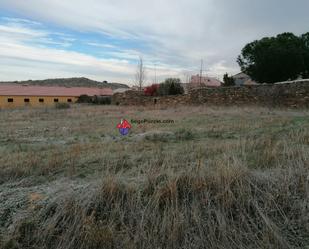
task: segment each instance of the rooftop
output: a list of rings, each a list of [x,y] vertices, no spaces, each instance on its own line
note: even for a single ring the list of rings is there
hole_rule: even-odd
[[[65,96],[78,97],[82,95],[95,96],[95,95],[100,96],[109,96],[113,95],[112,89],[108,88],[97,88],[79,87],[75,87],[41,86],[26,85],[10,84],[0,84],[0,96]]]
[[[195,85],[193,86],[198,86],[200,84],[204,85],[202,86],[213,87],[219,87],[221,86],[221,82],[217,79],[213,77],[204,76],[200,77],[199,75],[194,75],[190,77],[192,78],[191,79],[190,84]]]

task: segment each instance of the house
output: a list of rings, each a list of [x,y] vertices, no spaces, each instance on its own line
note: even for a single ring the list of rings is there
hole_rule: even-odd
[[[234,79],[235,83],[236,86],[249,85],[256,85],[257,83],[250,78],[250,76],[242,72],[240,73],[239,73],[231,77]]]
[[[113,94],[112,89],[106,88],[98,88],[76,87],[67,87],[39,86],[29,85],[7,84],[0,84],[0,108],[11,108],[29,106],[34,107],[47,106],[51,106],[57,103],[75,103],[81,95],[96,96],[112,96]]]
[[[192,78],[191,79],[189,85],[190,88],[201,87],[220,87],[222,84],[223,83],[219,80],[213,77],[204,76],[200,77],[200,75],[194,75],[190,77]]]

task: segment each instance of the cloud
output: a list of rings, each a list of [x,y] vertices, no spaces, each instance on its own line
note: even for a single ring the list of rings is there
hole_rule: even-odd
[[[142,54],[149,65],[156,63],[167,68],[165,72],[172,71],[182,75],[184,71],[198,72],[200,60],[203,57],[205,64],[205,70],[208,74],[222,76],[223,72],[235,72],[239,70],[236,59],[244,45],[252,40],[287,31],[295,32],[297,35],[308,31],[309,16],[306,12],[309,7],[309,2],[305,0],[292,1],[286,0],[262,0],[258,1],[236,0],[232,1],[224,0],[159,0],[155,1],[133,0],[129,1],[125,0],[112,1],[108,0],[52,0],[29,0],[25,1],[13,0],[1,0],[0,7],[21,16],[39,23],[46,23],[78,32],[102,34],[124,44],[129,42],[134,44],[129,48],[112,42],[108,43],[101,43],[97,41],[90,41],[88,45],[95,46],[107,49],[105,55],[118,60],[131,62],[138,53]]]
[[[23,71],[29,72],[29,76],[34,79],[37,78],[36,73],[41,69],[46,72],[49,72],[50,77],[54,77],[57,75],[59,78],[64,71],[67,76],[69,72],[72,75],[90,75],[94,78],[100,78],[99,75],[116,75],[124,75],[126,76],[131,74],[132,70],[128,64],[121,61],[103,60],[81,53],[49,48],[41,48],[23,44],[0,42],[0,63],[7,66],[0,67],[2,71],[9,70],[5,68],[16,67]],[[19,76],[20,71],[15,71],[16,78]]]
[[[33,30],[22,26],[16,25],[0,25],[1,38],[9,38],[18,40],[22,40],[26,41],[27,40],[31,40],[37,38],[42,38],[47,36],[47,33],[37,30]]]
[[[133,80],[136,68],[136,66],[127,60],[135,60],[139,57],[139,52],[134,50],[125,49],[109,44],[91,42],[85,43],[88,45],[108,49],[105,53],[109,57],[104,59],[79,52],[65,50],[70,44],[78,39],[69,35],[48,30],[40,23],[17,18],[2,18],[7,22],[0,25],[0,60],[2,80],[12,80],[35,79],[59,77],[89,77],[93,79],[115,81],[129,83],[133,84]],[[157,76],[162,78],[179,74],[180,71],[176,68],[170,69],[162,66],[157,68]],[[153,69],[147,62],[148,67],[147,70],[150,75],[154,74]],[[51,45],[59,45],[63,47],[62,49],[49,47]],[[55,40],[54,35],[60,38],[62,42]],[[148,77],[149,82],[152,82],[152,77]],[[64,42],[68,42],[67,47]]]
[[[105,80],[117,82],[123,82],[133,84],[133,80],[136,68],[136,66],[123,59],[117,59],[117,57],[122,58],[126,56],[116,56],[106,59],[99,58],[80,52],[70,51],[63,49],[38,46],[32,42],[28,43],[30,41],[36,40],[38,43],[45,44],[55,43],[49,36],[51,32],[23,27],[9,25],[0,25],[1,34],[0,37],[0,73],[2,76],[1,80],[17,80],[51,78],[60,77],[87,77],[101,81]],[[175,75],[176,69],[171,70],[164,68],[158,68],[157,73],[159,77],[166,77],[169,75]],[[106,46],[109,48],[114,48],[114,46]],[[152,69],[148,68],[148,74]],[[69,38],[69,40],[74,40],[74,38]],[[91,44],[96,46],[97,44]]]
[[[64,34],[57,32],[53,32],[43,28],[45,27],[41,23],[19,18],[9,18],[5,17],[0,19],[6,22],[0,24],[0,39],[4,40],[8,40],[12,42],[30,42],[43,45],[52,44],[61,46],[66,47],[70,46],[75,39],[71,37],[66,34]]]
[[[117,48],[117,47],[111,44],[104,44],[93,42],[88,42],[87,45],[94,46],[94,47],[109,48]]]
[[[0,80],[13,80],[36,79],[62,77],[88,77],[94,79],[103,81],[104,80],[134,84],[134,76],[136,69],[135,65],[130,64],[122,60],[112,59],[108,60],[99,59],[95,57],[80,53],[56,49],[36,48],[29,46],[17,44],[6,44],[0,42],[0,64],[5,66],[0,67],[0,74],[4,77]],[[181,72],[174,69],[170,70],[162,67],[157,67],[157,77],[162,78],[170,76],[178,76]],[[147,68],[148,82],[152,81],[153,68]]]

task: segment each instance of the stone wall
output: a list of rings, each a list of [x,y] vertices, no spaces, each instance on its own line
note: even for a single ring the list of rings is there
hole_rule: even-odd
[[[309,108],[309,80],[298,80],[300,81],[287,82],[272,84],[254,85],[250,86],[232,87],[206,88],[192,89],[188,94],[173,96],[154,97],[144,96],[143,92],[133,91],[128,91],[124,93],[115,94],[113,97],[113,104],[128,105],[164,105],[168,106],[187,105],[197,105],[201,104],[218,105],[251,105],[274,106],[282,106],[294,108]]]
[[[124,93],[118,93],[114,94],[112,100],[112,104],[121,105],[141,105],[145,106],[145,105],[149,106],[160,105],[172,106],[181,105],[187,105],[191,102],[189,94],[170,96],[161,96],[155,97],[145,96],[142,92],[136,91],[128,91]]]
[[[193,104],[198,104],[205,103],[217,105],[251,105],[277,106],[296,107],[294,108],[303,107],[309,107],[309,80],[303,80],[301,81],[287,82],[283,83],[258,85],[235,87],[226,87],[207,89],[195,89],[190,92],[190,102]]]

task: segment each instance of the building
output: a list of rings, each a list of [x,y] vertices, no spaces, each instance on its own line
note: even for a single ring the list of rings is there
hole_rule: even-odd
[[[118,88],[113,90],[113,94],[118,93],[125,93],[127,91],[132,90],[129,88]]]
[[[141,91],[139,90],[144,91],[145,87],[146,86],[142,86],[141,90],[140,87],[136,85],[133,85],[129,90],[137,91]]]
[[[252,80],[250,76],[242,72],[240,73],[239,73],[231,77],[234,79],[235,83],[236,86],[249,85],[254,85],[258,84],[256,82]]]
[[[192,78],[191,79],[189,84],[190,86],[190,88],[201,87],[220,87],[222,84],[223,83],[219,80],[215,78],[211,77],[204,76],[200,77],[200,75],[194,75],[190,77]]]
[[[29,85],[7,84],[0,84],[0,108],[12,108],[28,106],[34,107],[47,106],[51,106],[57,103],[72,103],[76,102],[81,95],[96,96],[112,96],[113,94],[112,89],[106,88],[98,88],[76,87],[65,87],[39,86]]]

